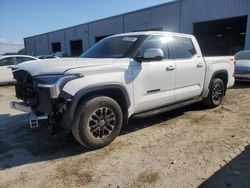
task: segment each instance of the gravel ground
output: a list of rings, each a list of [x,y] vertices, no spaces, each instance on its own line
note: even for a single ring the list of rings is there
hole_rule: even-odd
[[[150,118],[131,120],[128,126],[124,128],[120,136],[109,146],[99,150],[91,151],[84,148],[76,142],[70,133],[51,134],[46,125],[38,129],[28,129],[27,114],[16,111],[9,108],[9,101],[15,100],[13,87],[0,87],[0,187],[44,187],[116,187],[166,187],[170,188],[207,187],[235,187],[246,188],[250,187],[250,84],[241,83],[229,90],[223,104],[215,109],[205,109],[201,104],[197,104]]]

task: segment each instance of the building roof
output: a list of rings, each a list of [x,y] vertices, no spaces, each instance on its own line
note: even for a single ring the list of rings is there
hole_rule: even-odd
[[[23,38],[26,39],[31,38],[33,37],[42,35],[51,33],[64,30],[67,29],[73,28],[76,27],[85,25],[101,21],[117,17],[122,16],[128,15],[131,14],[138,12],[145,11],[155,8],[156,8],[167,5],[173,4],[178,2],[182,0],[172,0],[172,1],[165,3],[164,3],[157,5],[141,9],[139,9],[137,10],[124,13],[112,16],[100,19],[99,19],[92,21],[80,24],[68,27],[60,29],[59,29],[52,31],[44,33],[42,33],[40,34],[27,37]]]

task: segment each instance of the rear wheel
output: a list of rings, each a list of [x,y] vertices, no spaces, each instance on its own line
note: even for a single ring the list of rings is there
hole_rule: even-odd
[[[203,102],[207,107],[212,108],[219,106],[222,102],[224,97],[225,91],[225,86],[224,82],[220,79],[219,78],[215,78],[212,82],[212,84],[208,97],[203,99]]]
[[[72,132],[77,141],[86,147],[92,149],[97,149],[105,146],[112,142],[119,134],[121,129],[123,120],[123,116],[122,111],[118,103],[113,99],[109,97],[101,96],[99,97],[93,97],[86,100],[82,102],[78,105],[74,119],[74,122],[72,128]]]

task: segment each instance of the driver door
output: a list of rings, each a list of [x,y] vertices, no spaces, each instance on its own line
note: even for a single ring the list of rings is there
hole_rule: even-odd
[[[138,113],[156,108],[165,106],[174,102],[174,94],[175,76],[176,72],[175,67],[175,61],[171,58],[169,42],[165,40],[167,36],[165,35],[153,35],[146,39],[145,41],[139,49],[136,56],[139,57],[143,56],[143,55],[147,49],[157,48],[158,49],[162,49],[164,56],[163,60],[159,61],[155,60],[147,62],[138,62],[134,60],[131,62],[132,66],[134,90],[134,103],[135,113]]]
[[[12,71],[10,67],[10,66],[14,65],[14,58],[12,57],[5,57],[7,58],[0,59],[0,83],[6,83],[16,81],[13,78]]]

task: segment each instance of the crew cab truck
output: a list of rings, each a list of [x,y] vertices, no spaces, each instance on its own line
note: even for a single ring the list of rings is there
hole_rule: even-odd
[[[164,32],[136,32],[115,35],[104,39],[86,51],[78,58],[54,59],[23,63],[13,68],[13,74],[16,81],[16,97],[23,102],[12,102],[10,107],[31,113],[30,121],[31,127],[38,127],[40,119],[47,119],[56,126],[61,126],[72,131],[73,135],[80,144],[92,149],[100,148],[109,144],[118,136],[123,125],[132,117],[144,117],[167,111],[201,101],[210,108],[220,105],[228,87],[234,86],[234,57],[203,57],[195,36],[185,34]]]

